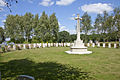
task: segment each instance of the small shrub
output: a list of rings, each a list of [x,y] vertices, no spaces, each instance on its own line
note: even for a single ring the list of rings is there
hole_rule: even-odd
[[[119,43],[118,44],[117,42],[116,47],[119,48]]]
[[[100,43],[100,46],[103,46],[103,43]]]
[[[16,50],[21,50],[19,46],[17,44],[16,46]]]
[[[25,45],[26,49],[29,49],[29,45],[27,44]]]
[[[4,51],[5,53],[5,47],[1,47],[3,53]]]
[[[105,47],[108,48],[108,44],[110,43],[105,43]]]
[[[33,44],[31,44],[31,49],[33,49]]]
[[[114,47],[114,43],[111,43],[111,47]]]
[[[20,45],[22,50],[23,46],[23,45]]]

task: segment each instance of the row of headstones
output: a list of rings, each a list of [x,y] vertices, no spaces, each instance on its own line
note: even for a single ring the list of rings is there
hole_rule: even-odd
[[[29,49],[35,48],[39,48],[43,47],[41,48],[48,47],[54,47],[52,46],[57,47],[67,47],[65,46],[69,47],[73,45],[75,43],[35,43],[33,44],[19,44],[13,45],[13,49],[16,50],[16,45],[21,49],[27,49],[26,45],[30,48]],[[87,43],[87,45],[85,46],[90,47],[97,47],[95,46],[100,47],[101,47],[100,44],[101,43],[94,44],[96,43]],[[111,48],[112,47],[110,42],[109,44],[108,42],[108,46],[107,47],[105,43],[103,43],[102,46],[104,49],[106,47]],[[117,44],[115,42],[114,44],[114,48],[117,48]],[[21,45],[22,45],[24,46],[22,47]]]
[[[28,45],[29,49],[35,48],[39,48],[43,47],[41,48],[48,47],[71,47],[69,46],[73,45],[73,43],[36,43],[32,44],[17,44],[13,45],[13,50],[16,50],[16,45],[21,49],[27,49],[26,45],[27,47]]]
[[[102,47],[105,48],[106,47],[111,48],[112,46],[111,45],[113,44],[110,43],[109,42],[107,47],[106,43],[101,43],[103,44]],[[117,44],[115,42],[113,47],[116,48],[117,48]],[[99,42],[98,44],[97,42],[96,46],[99,47],[101,47]],[[91,46],[94,47],[95,47],[95,43],[91,43],[92,45]],[[91,47],[90,46],[90,43],[87,43],[87,47]],[[119,45],[120,47],[120,44]]]

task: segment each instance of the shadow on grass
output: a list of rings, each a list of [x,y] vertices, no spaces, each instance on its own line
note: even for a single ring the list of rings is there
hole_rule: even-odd
[[[27,75],[32,76],[36,79],[34,80],[85,80],[92,79],[92,76],[91,78],[89,74],[91,73],[86,72],[82,72],[81,69],[71,67],[68,65],[63,65],[58,63],[52,62],[35,63],[32,61],[26,59],[23,59],[19,60],[14,60],[4,63],[0,63],[0,70],[2,74],[2,80],[16,80],[16,77],[19,75]]]

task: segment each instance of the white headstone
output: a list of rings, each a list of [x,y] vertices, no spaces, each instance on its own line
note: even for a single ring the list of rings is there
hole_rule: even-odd
[[[43,48],[46,47],[44,42],[43,44]]]
[[[26,49],[26,44],[23,44],[23,48]]]
[[[98,42],[97,47],[100,47],[100,43],[99,44]]]
[[[56,43],[56,47],[58,47],[58,43]]]
[[[30,50],[31,48],[31,44],[28,44],[29,48]]]
[[[103,47],[105,48],[105,43],[103,43]]]
[[[41,43],[39,43],[38,45],[39,49],[41,47]]]
[[[48,47],[51,47],[51,45],[52,44],[48,43]]]
[[[95,43],[92,43],[92,47],[95,47]]]
[[[33,47],[34,48],[36,48],[36,44],[34,42]]]
[[[13,45],[13,50],[16,50],[16,45]]]
[[[51,43],[50,44],[53,48],[53,43]]]
[[[108,43],[108,48],[111,48],[111,43]]]
[[[114,44],[114,48],[117,48],[117,44],[115,42]]]
[[[87,43],[88,48],[90,45],[90,43]]]
[[[70,43],[67,43],[67,46],[70,47]]]

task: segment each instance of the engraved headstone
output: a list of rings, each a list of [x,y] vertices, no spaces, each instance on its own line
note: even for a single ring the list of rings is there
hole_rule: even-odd
[[[97,47],[100,47],[100,43],[99,44],[98,42]]]
[[[111,43],[109,43],[108,46],[108,48],[111,48]]]
[[[90,43],[87,43],[87,46],[90,47]]]
[[[95,43],[92,43],[92,47],[95,47]]]
[[[105,43],[103,43],[103,48],[105,48]]]
[[[30,50],[32,48],[31,45],[32,44],[28,44]]]
[[[16,45],[13,45],[13,50],[16,50]]]
[[[114,48],[117,48],[117,44],[115,42],[114,44]]]
[[[23,48],[26,49],[26,44],[23,44]]]

